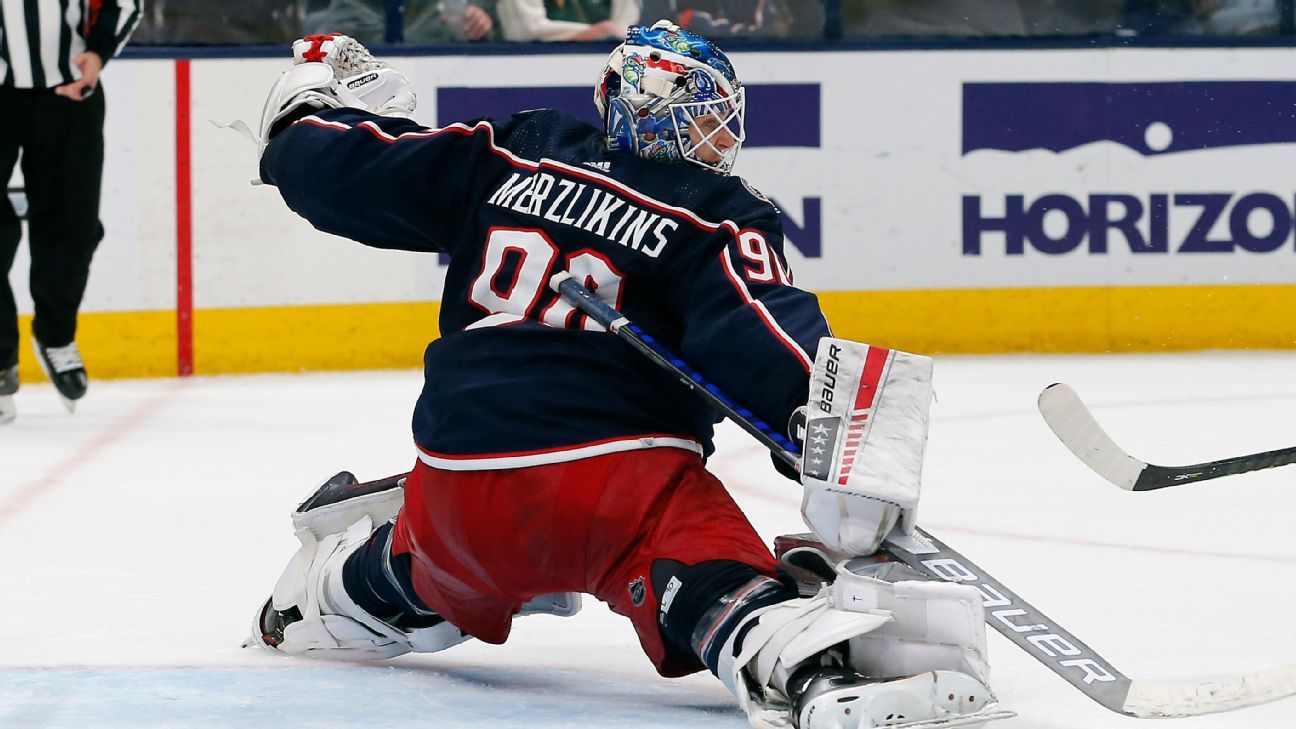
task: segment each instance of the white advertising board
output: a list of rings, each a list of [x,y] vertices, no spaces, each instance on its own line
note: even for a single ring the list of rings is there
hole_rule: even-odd
[[[1296,278],[1296,81],[1288,80],[1296,49],[1144,49],[736,53],[733,60],[750,91],[749,140],[735,169],[783,209],[788,256],[800,287],[823,292],[1006,291],[1055,287],[1197,287],[1288,284]],[[177,264],[191,250],[195,310],[434,301],[440,296],[442,268],[435,256],[373,250],[319,233],[285,207],[271,188],[249,184],[256,173],[255,149],[239,135],[210,123],[259,119],[265,93],[285,64],[269,59],[190,60],[187,138],[176,126],[179,60],[115,60],[106,73],[109,107],[103,213],[107,237],[97,256],[84,308],[86,312],[157,311],[177,307]],[[593,119],[590,87],[604,55],[592,54],[392,58],[414,82],[421,104],[416,118],[429,125],[550,105]],[[186,148],[191,158],[191,239],[184,245],[177,202],[177,158]],[[30,313],[24,255],[11,273],[23,313]]]

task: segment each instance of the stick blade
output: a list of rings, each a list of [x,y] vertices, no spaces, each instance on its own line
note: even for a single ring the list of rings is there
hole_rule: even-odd
[[[1194,716],[1240,709],[1296,695],[1296,666],[1285,666],[1238,677],[1201,681],[1133,681],[1122,712],[1140,718],[1170,718]]]
[[[1065,384],[1057,383],[1043,389],[1038,400],[1038,408],[1046,423],[1063,444],[1088,467],[1110,482],[1125,490],[1134,490],[1139,477],[1148,464],[1132,457],[1120,448],[1100,426],[1072,388]]]

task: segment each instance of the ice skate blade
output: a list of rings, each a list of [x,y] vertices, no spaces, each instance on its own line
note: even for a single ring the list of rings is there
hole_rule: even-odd
[[[76,401],[68,398],[61,393],[55,383],[55,376],[51,369],[47,364],[44,357],[37,350],[35,358],[42,371],[50,381],[59,397],[65,410],[69,413],[75,413],[76,407]],[[40,348],[39,342],[33,337],[32,341],[34,346]]]
[[[243,640],[240,648],[268,655],[277,656],[281,658],[291,658],[288,655],[274,648],[268,646],[252,637],[248,637]]]
[[[13,397],[10,395],[2,395],[0,398],[0,425],[11,423],[16,419],[17,413]]]

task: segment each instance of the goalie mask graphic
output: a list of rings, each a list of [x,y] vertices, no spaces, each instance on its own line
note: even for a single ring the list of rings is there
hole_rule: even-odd
[[[627,33],[626,41],[611,53],[595,89],[595,103],[604,121],[609,149],[630,152],[647,159],[686,162],[724,175],[730,172],[744,138],[745,93],[726,55],[708,40],[663,20],[651,26],[632,26]]]

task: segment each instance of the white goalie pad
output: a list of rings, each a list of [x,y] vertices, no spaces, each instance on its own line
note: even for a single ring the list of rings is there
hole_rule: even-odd
[[[904,579],[893,582],[873,575],[888,576],[886,566],[852,560],[835,565],[836,579],[814,597],[794,599],[755,612],[746,619],[755,623],[749,629],[739,626],[722,652],[719,675],[738,698],[752,725],[767,729],[788,727],[790,700],[781,691],[799,666],[845,641],[848,645],[847,660],[852,669],[872,679],[904,678],[942,670],[965,676],[986,689],[981,695],[993,702],[989,689],[984,617],[980,593],[972,586]],[[733,644],[742,637],[737,655]]]
[[[383,524],[396,518],[404,505],[404,479],[396,487],[342,500],[321,506],[315,506],[306,511],[294,511],[291,518],[295,531],[306,529],[318,540],[322,540],[333,534],[344,531],[355,522],[363,517],[368,517],[373,524]]]
[[[850,555],[872,554],[896,525],[909,534],[915,525],[932,398],[932,360],[927,357],[840,339],[822,338],[811,375],[801,480],[805,490],[802,506],[803,517],[816,536],[834,550]]]
[[[852,639],[850,643],[851,666],[865,675],[886,678],[909,676],[931,670],[950,670],[969,675],[988,684],[989,668],[987,655],[983,601],[979,592],[971,586],[924,580],[903,579],[895,581],[880,578],[891,568],[904,566],[891,563],[867,563],[863,560],[852,560],[837,565],[838,576],[831,587],[835,604],[849,604],[871,611],[885,611],[891,615],[892,621],[867,634]]]
[[[444,622],[434,627],[402,632],[355,605],[342,584],[342,567],[348,556],[367,541],[373,529],[373,522],[365,515],[345,530],[319,539],[306,528],[299,529],[297,535],[302,545],[279,579],[272,595],[272,606],[277,610],[298,609],[301,619],[286,626],[283,641],[277,649],[286,654],[342,660],[370,661],[390,658],[410,652],[435,652],[461,643],[469,638],[452,625]]]

